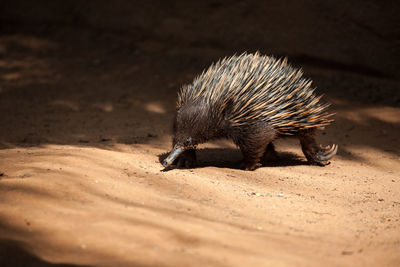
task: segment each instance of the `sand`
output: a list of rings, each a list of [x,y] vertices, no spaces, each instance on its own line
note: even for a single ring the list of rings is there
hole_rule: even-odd
[[[3,29],[0,39],[0,239],[0,262],[2,266],[49,266],[53,264],[115,266],[400,266],[400,108],[399,85],[393,65],[374,69],[379,57],[371,57],[363,67],[346,63],[347,57],[335,57],[341,64],[300,56],[308,43],[298,44],[299,53],[289,47],[277,49],[285,39],[270,40],[272,49],[260,48],[250,42],[248,50],[283,55],[290,50],[295,67],[303,67],[306,76],[313,79],[318,92],[325,95],[324,100],[332,103],[331,111],[336,113],[335,122],[320,133],[317,139],[324,145],[335,143],[339,145],[338,155],[325,167],[309,166],[302,154],[298,141],[294,139],[277,140],[276,145],[280,160],[269,163],[253,172],[238,170],[237,163],[241,158],[240,151],[227,139],[202,145],[198,150],[198,168],[163,171],[161,163],[171,148],[171,131],[177,91],[218,58],[242,51],[245,45],[241,44],[224,47],[211,43],[193,43],[190,32],[179,37],[187,43],[168,43],[164,37],[175,38],[182,27],[182,20],[166,17],[158,35],[148,35],[139,29],[140,37],[115,30],[84,27],[69,21],[36,29],[36,24],[21,25],[9,19],[10,29]],[[314,55],[324,55],[316,46]]]

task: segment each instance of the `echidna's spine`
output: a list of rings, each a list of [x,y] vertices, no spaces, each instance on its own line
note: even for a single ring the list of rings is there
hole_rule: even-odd
[[[329,105],[320,103],[321,96],[316,96],[309,80],[302,77],[302,71],[294,68],[287,64],[287,60],[253,54],[245,53],[239,56],[234,56],[218,61],[196,78],[191,85],[184,86],[179,94],[177,104],[178,108],[187,103],[193,103],[200,102],[207,105],[219,115],[229,106],[229,120],[232,126],[244,126],[254,121],[264,121],[270,124],[281,134],[291,134],[306,129],[325,126],[332,122],[331,116],[334,115],[326,112]]]

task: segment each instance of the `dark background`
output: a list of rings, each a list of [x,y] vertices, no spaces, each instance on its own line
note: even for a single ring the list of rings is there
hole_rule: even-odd
[[[114,140],[121,143],[146,143],[149,136],[170,135],[170,122],[173,115],[177,90],[184,84],[189,82],[206,67],[219,58],[248,51],[281,57],[286,56],[294,66],[303,68],[305,75],[313,80],[318,93],[326,95],[325,100],[332,102],[334,111],[351,109],[355,105],[400,107],[399,72],[399,5],[392,1],[144,1],[0,1],[0,113],[0,125],[4,130],[0,132],[1,146],[24,145],[28,146],[46,143],[69,144],[77,142],[95,144],[102,140]]]

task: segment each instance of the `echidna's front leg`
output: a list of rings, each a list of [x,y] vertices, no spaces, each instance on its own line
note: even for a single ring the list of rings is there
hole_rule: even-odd
[[[176,160],[173,165],[176,165],[177,168],[194,168],[196,165],[196,154],[195,149],[191,149],[184,151]]]
[[[243,155],[243,160],[241,164],[241,167],[246,170],[255,170],[259,166],[260,166],[259,162],[261,158],[265,152],[268,144],[272,141],[275,135],[274,130],[270,127],[266,125],[256,125],[249,128],[245,131],[234,141],[240,148]]]
[[[313,131],[306,132],[300,133],[299,138],[301,144],[302,150],[309,163],[312,164],[322,166],[328,165],[331,162],[327,161],[332,158],[337,152],[337,145],[334,145],[323,148],[316,143],[315,136],[315,132]]]
[[[244,145],[240,147],[243,155],[243,159],[240,165],[241,168],[245,170],[252,171],[261,166],[260,162],[259,164],[260,159],[264,152],[265,148],[265,146],[261,148],[262,147],[249,147]]]

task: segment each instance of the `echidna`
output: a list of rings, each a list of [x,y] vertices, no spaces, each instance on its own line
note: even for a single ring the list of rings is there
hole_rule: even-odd
[[[316,96],[310,80],[303,77],[302,70],[293,68],[288,64],[286,59],[277,59],[267,56],[262,56],[258,53],[252,54],[245,53],[223,59],[212,65],[200,75],[189,85],[183,86],[178,96],[177,111],[173,126],[173,150],[163,162],[164,168],[176,163],[177,167],[195,167],[196,159],[195,149],[198,144],[217,138],[230,138],[241,150],[244,157],[242,167],[246,170],[254,170],[259,164],[260,159],[268,153],[275,153],[272,142],[276,137],[295,136],[299,138],[303,152],[309,163],[323,166],[329,164],[328,160],[336,154],[337,150],[336,144],[325,148],[320,147],[315,140],[315,130],[324,127],[332,122],[331,115],[327,111],[329,104],[320,102],[321,96]]]

